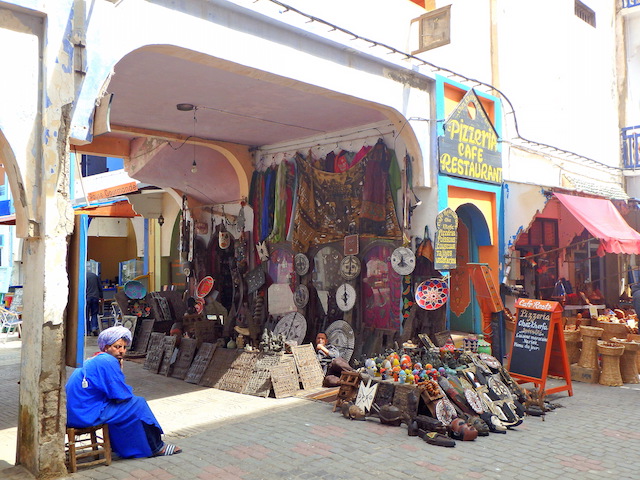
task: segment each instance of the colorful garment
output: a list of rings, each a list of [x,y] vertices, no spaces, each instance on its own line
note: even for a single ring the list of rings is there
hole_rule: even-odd
[[[101,353],[86,361],[83,367],[76,369],[69,378],[66,385],[67,405],[67,426],[82,428],[104,423],[108,424],[112,448],[121,458],[133,458],[150,457],[162,448],[163,444],[161,438],[162,430],[144,398],[133,395],[133,389],[127,384],[118,359],[108,353]]]
[[[293,249],[297,252],[307,252],[311,245],[319,245],[343,240],[345,235],[352,233],[354,229],[364,237],[374,237],[398,240],[401,236],[396,214],[386,180],[388,164],[381,165],[379,153],[388,161],[385,144],[378,144],[364,159],[344,173],[328,173],[314,169],[300,156],[296,157],[298,170],[298,202],[295,211],[295,230],[293,234]],[[372,206],[377,210],[374,220],[371,214]],[[371,169],[367,166],[371,161],[377,164]],[[369,182],[365,176],[365,168]]]

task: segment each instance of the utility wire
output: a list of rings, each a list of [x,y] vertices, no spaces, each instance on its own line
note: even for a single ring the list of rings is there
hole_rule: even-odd
[[[395,54],[403,56],[405,60],[411,59],[420,63],[424,66],[428,66],[432,68],[432,72],[436,71],[450,73],[449,78],[453,77],[457,77],[463,80],[463,82],[470,82],[474,84],[472,88],[476,86],[483,86],[497,93],[509,106],[510,112],[505,112],[505,115],[512,115],[517,139],[527,144],[535,145],[541,148],[547,148],[564,155],[577,157],[602,167],[622,171],[622,167],[615,167],[577,153],[551,145],[528,139],[522,136],[519,131],[519,127],[514,107],[508,97],[498,88],[488,83],[464,75],[447,68],[439,66],[408,53],[402,51],[388,45],[356,34],[351,31],[332,23],[304,12],[294,7],[277,0],[266,0],[285,9],[279,13],[293,12],[308,19],[308,23],[316,22],[330,28],[330,31],[338,31],[352,37],[351,40],[360,40],[369,43],[371,47],[381,47],[388,50],[388,54]]]

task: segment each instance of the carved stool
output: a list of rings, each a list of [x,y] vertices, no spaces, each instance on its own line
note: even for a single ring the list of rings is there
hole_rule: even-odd
[[[342,371],[340,379],[340,385],[335,405],[333,409],[334,413],[344,402],[352,401],[355,400],[358,390],[360,382],[360,374],[356,371]]]
[[[68,441],[66,445],[67,466],[70,473],[75,473],[78,467],[92,466],[104,463],[109,466],[112,460],[108,426],[104,424],[93,426],[92,427],[82,428],[67,427],[67,433]],[[79,461],[93,456],[93,460],[79,462]],[[100,430],[102,430],[101,437],[96,433]]]

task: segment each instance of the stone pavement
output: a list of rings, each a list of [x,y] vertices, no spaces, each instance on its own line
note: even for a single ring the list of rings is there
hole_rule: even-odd
[[[551,396],[552,401],[563,406],[546,415],[545,419],[529,416],[522,425],[504,435],[494,434],[468,442],[457,442],[455,449],[428,445],[417,437],[408,437],[406,427],[386,427],[373,418],[363,421],[351,421],[332,411],[332,404],[298,398],[279,399],[254,397],[195,386],[182,381],[149,373],[139,364],[127,361],[125,368],[128,380],[138,394],[146,397],[165,431],[167,440],[182,447],[185,452],[169,457],[113,461],[112,465],[84,469],[62,478],[76,480],[132,480],[136,479],[181,480],[236,479],[240,480],[277,479],[352,480],[400,478],[467,479],[629,479],[640,478],[640,407],[640,386],[608,387],[574,382],[574,396],[569,398],[565,392]],[[5,407],[0,412],[0,479],[19,480],[33,478],[20,467],[11,467],[16,447],[7,444],[7,438],[15,435],[19,357],[9,341],[6,348],[0,345],[0,399]]]

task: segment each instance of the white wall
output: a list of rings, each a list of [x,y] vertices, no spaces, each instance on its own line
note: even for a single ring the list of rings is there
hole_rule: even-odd
[[[620,158],[616,77],[616,50],[614,20],[615,1],[584,2],[596,12],[596,28],[575,16],[573,1],[542,0],[534,3],[498,0],[498,47],[500,63],[498,85],[511,101],[515,109],[521,135],[527,138],[559,147],[610,165],[618,166]]]

